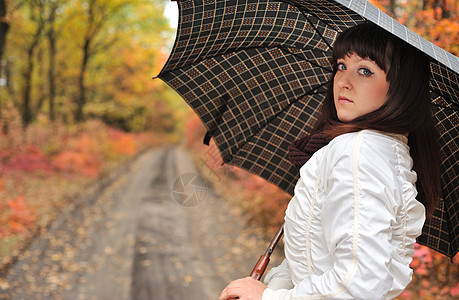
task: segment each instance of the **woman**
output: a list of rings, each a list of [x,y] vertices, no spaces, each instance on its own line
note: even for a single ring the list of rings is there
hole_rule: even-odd
[[[371,23],[367,23],[348,29],[337,38],[333,51],[334,73],[323,105],[321,122],[316,128],[317,133],[293,143],[291,147],[291,158],[300,168],[300,178],[295,188],[295,194],[286,211],[284,232],[285,258],[282,264],[270,271],[266,277],[267,286],[249,277],[234,281],[221,293],[220,300],[233,299],[390,299],[399,295],[411,281],[412,271],[409,267],[414,251],[415,238],[420,235],[426,217],[431,216],[439,198],[440,191],[439,148],[431,114],[429,91],[429,59],[419,51]],[[308,157],[313,156],[305,163],[297,157]]]

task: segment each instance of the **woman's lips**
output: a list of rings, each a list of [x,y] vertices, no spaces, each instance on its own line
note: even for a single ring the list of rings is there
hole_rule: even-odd
[[[346,97],[342,96],[339,96],[338,98],[338,102],[341,104],[352,103],[352,101]]]

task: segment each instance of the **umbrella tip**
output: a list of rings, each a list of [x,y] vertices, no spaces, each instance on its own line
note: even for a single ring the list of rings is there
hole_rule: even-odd
[[[153,79],[159,78],[159,75],[155,76],[153,76],[152,79]]]

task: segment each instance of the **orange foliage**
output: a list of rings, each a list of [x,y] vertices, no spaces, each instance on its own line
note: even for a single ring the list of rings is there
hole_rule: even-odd
[[[420,22],[418,26],[413,30],[419,34],[440,47],[456,55],[459,55],[459,35],[457,34],[459,31],[459,21],[457,17],[456,20],[446,19],[437,20],[433,17],[438,13],[433,9],[423,11],[416,14]]]
[[[53,158],[53,164],[57,171],[62,171],[72,173],[79,173],[85,176],[93,177],[97,177],[99,172],[99,168],[101,164],[100,161],[87,152],[81,152],[70,150],[64,150]]]
[[[99,146],[96,142],[88,133],[84,132],[79,135],[69,143],[69,147],[65,149],[52,158],[53,165],[57,170],[72,173],[79,173],[85,176],[93,177],[97,177],[100,167],[102,164]]]
[[[201,121],[197,115],[193,113],[188,116],[187,119],[185,126],[186,130],[185,134],[186,142],[187,145],[195,149],[202,146],[202,140],[206,131]],[[195,143],[198,139],[199,143]]]
[[[389,11],[392,1],[384,0],[370,0],[370,2],[393,17],[399,22],[426,39],[447,51],[455,55],[459,55],[459,24],[459,12],[457,9],[457,0],[444,0],[440,1],[428,0],[424,0],[422,5],[424,9],[422,9],[418,0],[396,1],[396,13],[395,15]]]
[[[34,223],[36,219],[35,211],[34,207],[28,207],[24,201],[23,197],[19,197],[15,200],[8,199],[8,206],[6,212],[6,216],[4,212],[2,215],[4,219],[0,219],[3,224],[8,224],[8,226],[3,226],[2,231],[0,231],[0,238],[14,234],[22,234],[34,228]]]
[[[125,155],[133,155],[137,152],[137,148],[136,143],[134,136],[112,128],[111,127],[108,131],[110,139],[111,140],[113,141],[113,148],[112,148],[115,153]]]
[[[27,190],[35,189],[32,195],[48,194],[51,189],[45,184],[35,184],[41,180],[46,180],[50,177],[60,176],[66,187],[65,180],[79,181],[73,179],[88,178],[94,179],[114,165],[148,147],[152,146],[155,141],[152,133],[133,134],[110,128],[99,121],[89,121],[78,128],[65,128],[58,125],[51,127],[32,123],[28,130],[30,136],[25,140],[22,131],[11,130],[8,135],[0,135],[0,191],[3,190],[8,178],[9,195],[14,189],[15,200],[8,199],[6,193],[0,193],[0,238],[14,235],[22,236],[36,229],[42,218],[46,219],[50,216],[41,215],[53,210],[53,203],[41,202],[36,207],[27,204],[26,198],[32,193],[26,194]],[[11,178],[15,178],[16,187],[11,187]],[[26,189],[25,186],[33,182],[34,186]],[[48,176],[43,177],[43,172]]]
[[[99,123],[95,123],[90,126],[89,130],[94,130],[94,132],[82,132],[75,136],[66,138],[67,140],[66,147],[54,156],[52,158],[53,165],[56,170],[71,173],[76,173],[91,177],[97,177],[103,169],[107,160],[118,159],[124,156],[131,156],[138,152],[138,142],[135,134],[126,133],[112,128],[108,128]]]

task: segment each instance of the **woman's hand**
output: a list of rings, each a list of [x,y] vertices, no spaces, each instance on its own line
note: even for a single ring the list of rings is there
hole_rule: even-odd
[[[250,277],[242,278],[231,282],[222,292],[218,300],[230,300],[234,299],[247,300],[262,300],[263,291],[268,287],[259,281]]]

